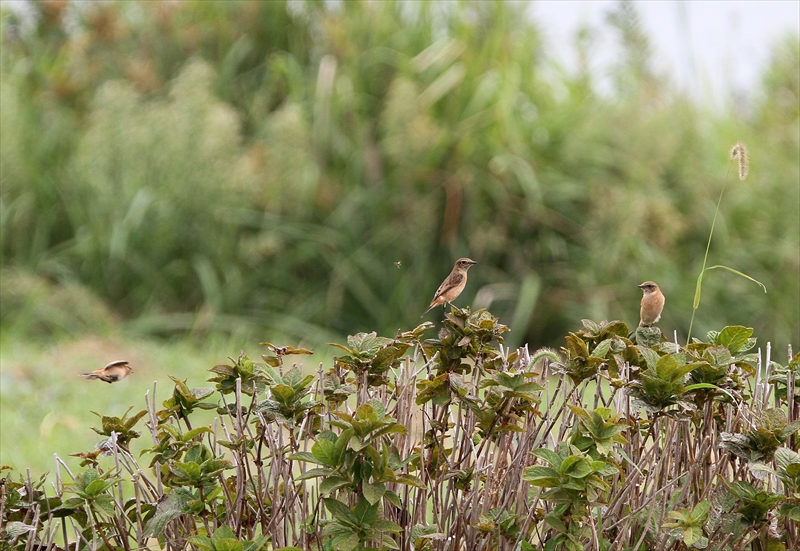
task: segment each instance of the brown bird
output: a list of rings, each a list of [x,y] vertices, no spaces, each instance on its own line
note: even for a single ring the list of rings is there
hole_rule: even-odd
[[[108,383],[113,383],[121,380],[128,376],[133,370],[127,361],[119,360],[110,363],[103,368],[91,372],[83,373],[82,376],[88,379],[99,379]]]
[[[427,310],[420,316],[423,317],[433,308],[441,304],[449,303],[459,296],[465,287],[467,280],[467,270],[473,265],[478,263],[468,258],[461,258],[455,264],[454,268],[437,290]]]
[[[643,297],[641,302],[640,317],[640,322],[639,326],[649,327],[659,321],[665,302],[665,298],[657,284],[651,281],[646,281],[638,286],[643,290]]]

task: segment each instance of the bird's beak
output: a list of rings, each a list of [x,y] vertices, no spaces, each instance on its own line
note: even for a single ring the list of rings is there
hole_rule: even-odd
[[[471,265],[474,265],[478,263],[475,261],[471,261]]]
[[[641,285],[637,285],[637,287],[642,288],[644,288],[644,284],[639,284]]]

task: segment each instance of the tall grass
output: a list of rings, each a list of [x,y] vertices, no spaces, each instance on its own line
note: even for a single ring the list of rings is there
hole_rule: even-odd
[[[797,36],[778,43],[751,111],[711,113],[687,100],[651,68],[648,44],[630,4],[616,8],[610,22],[624,49],[610,93],[599,94],[595,73],[566,74],[551,61],[537,25],[518,3],[356,2],[192,2],[125,2],[94,4],[32,3],[39,16],[31,29],[16,23],[12,13],[3,11],[0,228],[2,264],[65,285],[82,284],[140,331],[160,335],[186,331],[267,332],[324,340],[373,326],[387,333],[416,319],[455,257],[468,256],[481,261],[462,300],[493,309],[515,325],[509,343],[553,344],[577,318],[635,318],[638,282],[655,279],[669,296],[663,323],[686,335],[682,314],[691,309],[694,286],[684,275],[698,269],[713,210],[724,144],[746,140],[758,169],[716,223],[714,248],[725,248],[726,261],[770,287],[770,295],[754,297],[735,278],[717,277],[703,289],[713,307],[697,312],[699,333],[730,320],[747,320],[768,340],[787,343],[800,337],[799,313],[785,298],[796,293],[800,268],[798,194]],[[6,327],[19,320],[19,310],[2,308]]]

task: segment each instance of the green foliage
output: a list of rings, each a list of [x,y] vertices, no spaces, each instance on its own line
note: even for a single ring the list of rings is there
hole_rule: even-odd
[[[187,538],[187,542],[203,551],[258,551],[264,548],[268,539],[265,535],[255,540],[250,540],[240,541],[229,527],[223,526],[215,531],[210,538],[205,536],[191,536]]]
[[[235,360],[230,358],[232,366],[223,364],[214,367],[210,370],[219,376],[210,378],[209,382],[217,382],[216,389],[224,394],[228,394],[236,392],[237,384],[241,387],[241,392],[251,396],[258,392],[263,392],[268,384],[268,381],[262,367],[257,364],[243,353]]]
[[[788,438],[800,430],[800,420],[789,423],[785,412],[775,407],[764,411],[759,419],[754,420],[752,428],[744,434],[738,433],[721,433],[721,445],[739,457],[749,462],[761,462],[771,460],[779,447],[785,443]]]
[[[748,482],[744,481],[738,481],[728,482],[723,479],[723,482],[738,501],[738,506],[737,511],[740,515],[741,521],[748,525],[757,525],[767,523],[767,514],[776,507],[781,500],[780,496],[772,492],[757,489]]]
[[[578,417],[579,422],[571,441],[576,448],[584,452],[588,452],[594,458],[611,456],[614,444],[628,444],[623,434],[629,427],[620,414],[615,414],[610,408],[598,408],[591,412],[577,406],[569,405],[570,410]]]
[[[633,343],[627,338],[628,334],[627,326],[620,321],[604,322],[597,324],[590,320],[582,320],[583,328],[575,333],[570,333],[566,338],[568,347],[561,349],[566,359],[565,363],[557,363],[553,366],[558,372],[566,374],[576,385],[596,375],[603,369],[608,369],[613,373],[617,373],[620,365],[635,359],[635,351],[632,347]]]
[[[383,337],[378,337],[376,333],[360,333],[354,336],[349,336],[347,346],[333,343],[328,344],[348,353],[347,355],[336,358],[336,367],[341,369],[345,372],[352,372],[359,380],[365,378],[368,386],[379,386],[388,383],[387,371],[398,366],[402,357],[411,345],[410,342],[403,342],[418,338],[419,334],[432,327],[430,323],[426,322],[406,336],[399,339],[390,339]]]
[[[684,395],[687,391],[685,383],[685,376],[698,367],[694,363],[686,364],[683,354],[666,354],[660,357],[651,350],[645,355],[648,361],[648,367],[641,372],[641,379],[630,383],[629,393],[638,400],[643,407],[652,412],[658,412],[677,404],[682,403]]]
[[[708,538],[703,535],[703,529],[708,519],[709,512],[711,505],[708,501],[703,500],[692,509],[684,509],[668,512],[666,518],[671,520],[662,524],[666,528],[672,528],[674,534],[678,535],[687,546],[693,546],[699,549],[705,549],[708,544]]]
[[[175,384],[173,393],[173,397],[163,402],[164,410],[160,410],[157,415],[160,421],[164,421],[169,417],[174,415],[181,419],[187,419],[188,417],[195,408],[208,410],[217,408],[215,403],[201,401],[214,393],[214,388],[196,388],[190,389],[186,384],[186,382],[170,376]]]
[[[721,547],[736,537],[746,551],[795,546],[800,515],[800,456],[791,448],[800,427],[791,384],[775,408],[764,408],[764,380],[754,386],[753,329],[732,325],[684,348],[661,338],[661,333],[629,333],[625,323],[583,321],[583,328],[567,334],[563,359],[550,350],[504,349],[503,336],[509,329],[487,311],[451,308],[437,338],[422,340],[429,322],[388,339],[369,332],[349,337],[330,369],[306,375],[300,365],[284,366],[286,356],[311,354],[309,350],[263,343],[270,351],[259,364],[246,355],[209,369],[214,388],[193,388],[175,376],[171,395],[157,411],[155,398],[148,397],[146,410],[118,417],[101,415],[103,440],[93,451],[77,453],[81,466],[67,484],[57,475],[55,496],[48,496],[44,480],[0,478],[0,543],[14,551],[27,550],[59,535],[66,545],[73,538],[78,548],[142,548],[154,537],[164,549],[189,545],[207,551],[414,549],[433,550],[447,542],[455,548],[575,550],[610,548],[613,541],[630,550],[659,541],[667,551]],[[154,445],[140,453],[151,461],[145,468],[128,448],[144,418]],[[211,424],[202,422],[203,409],[218,414]],[[733,453],[720,453],[714,441]]]
[[[311,386],[314,381],[314,377],[310,375],[304,376],[299,368],[295,367],[282,375],[269,366],[263,369],[269,380],[269,390],[272,398],[258,403],[255,410],[264,416],[265,422],[272,422],[277,420],[283,425],[292,429],[298,427],[307,417],[313,411],[318,407],[319,402],[308,400]]]
[[[344,502],[331,498],[324,498],[325,506],[332,515],[334,519],[326,524],[322,532],[323,536],[332,536],[324,549],[348,551],[364,549],[367,542],[380,543],[380,549],[400,549],[392,538],[384,536],[384,532],[397,533],[402,531],[402,527],[392,522],[379,517],[379,503],[371,503],[366,498],[362,498],[353,508],[349,508]]]
[[[106,416],[93,412],[97,416],[101,418],[102,424],[102,429],[92,428],[92,430],[101,435],[111,437],[113,432],[117,444],[126,449],[132,439],[138,438],[142,434],[138,431],[133,430],[133,428],[139,420],[147,414],[147,410],[142,410],[129,418],[128,413],[134,408],[131,405],[122,417]]]
[[[770,378],[769,382],[775,384],[777,397],[785,401],[788,395],[787,391],[789,384],[789,378],[796,382],[800,376],[800,351],[789,361],[787,366],[782,366],[776,363],[773,364],[774,370]],[[797,402],[800,402],[800,396],[796,392],[793,399]]]

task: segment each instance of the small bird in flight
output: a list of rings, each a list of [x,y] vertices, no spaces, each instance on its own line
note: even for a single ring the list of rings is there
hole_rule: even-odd
[[[82,376],[88,379],[99,379],[108,383],[118,382],[128,376],[133,371],[128,362],[129,361],[119,360],[110,363],[103,368],[92,372],[82,373]]]
[[[651,281],[646,281],[638,286],[643,290],[643,296],[641,301],[640,318],[640,322],[639,326],[649,327],[659,321],[665,302],[665,298],[657,284]]]
[[[449,303],[459,296],[465,287],[467,280],[467,270],[473,265],[478,263],[468,258],[461,258],[455,264],[454,268],[437,290],[427,310],[420,316],[423,317],[433,308],[441,304]]]

